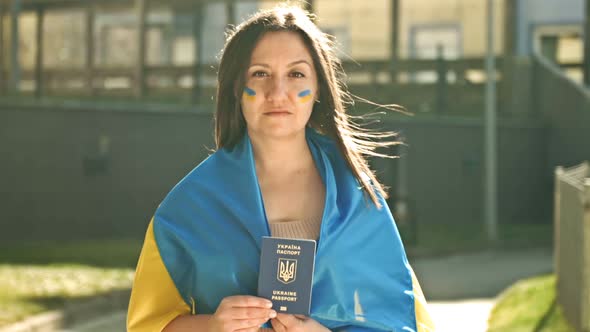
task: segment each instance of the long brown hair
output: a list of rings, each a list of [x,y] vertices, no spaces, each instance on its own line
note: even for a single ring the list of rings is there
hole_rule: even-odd
[[[336,54],[333,40],[313,23],[310,14],[299,7],[289,6],[280,6],[272,9],[258,12],[235,28],[229,35],[222,53],[218,74],[217,103],[215,114],[215,138],[217,150],[226,147],[232,149],[244,135],[246,128],[246,123],[241,111],[240,98],[244,88],[246,71],[254,48],[264,33],[276,31],[291,31],[301,35],[312,57],[318,78],[319,96],[319,103],[314,103],[313,109],[308,125],[317,131],[335,140],[349,167],[363,189],[377,207],[381,207],[378,195],[388,197],[384,187],[377,179],[365,157],[370,156],[389,157],[375,149],[401,144],[391,139],[396,133],[369,131],[355,124],[347,113],[345,105],[353,101],[344,81],[345,76],[340,62]]]

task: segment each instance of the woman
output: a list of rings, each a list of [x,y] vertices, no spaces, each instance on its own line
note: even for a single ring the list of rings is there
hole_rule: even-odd
[[[407,261],[394,221],[384,200],[385,192],[364,158],[378,147],[391,145],[397,142],[371,142],[376,138],[387,138],[392,136],[365,132],[351,123],[345,112],[345,91],[340,67],[328,37],[319,30],[302,9],[291,7],[279,7],[255,15],[237,27],[227,41],[220,63],[218,77],[217,109],[215,114],[217,151],[186,176],[169,194],[157,210],[149,226],[138,265],[129,308],[128,331],[257,331],[263,323],[277,331],[433,331],[421,290]],[[267,235],[318,240],[310,317],[279,314],[272,310],[270,301],[254,296],[256,292],[261,238]]]

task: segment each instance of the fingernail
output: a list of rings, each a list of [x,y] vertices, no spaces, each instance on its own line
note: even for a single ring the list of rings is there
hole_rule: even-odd
[[[272,306],[272,302],[268,301],[267,303],[266,301],[266,307],[271,308]]]
[[[271,310],[269,315],[271,319],[272,318],[275,318],[277,315],[276,311],[272,310]]]

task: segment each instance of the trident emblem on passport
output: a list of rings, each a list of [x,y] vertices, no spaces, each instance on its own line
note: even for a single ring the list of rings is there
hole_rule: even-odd
[[[297,260],[293,259],[279,258],[278,267],[277,279],[284,284],[288,284],[296,280],[296,272]]]

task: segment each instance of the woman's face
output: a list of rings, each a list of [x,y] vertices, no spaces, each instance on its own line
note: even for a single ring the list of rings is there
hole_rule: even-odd
[[[267,32],[260,39],[254,49],[246,73],[245,87],[241,99],[242,112],[246,121],[249,134],[271,138],[284,138],[303,133],[311,114],[314,102],[317,96],[318,85],[317,78],[312,58],[301,36],[294,32]]]

